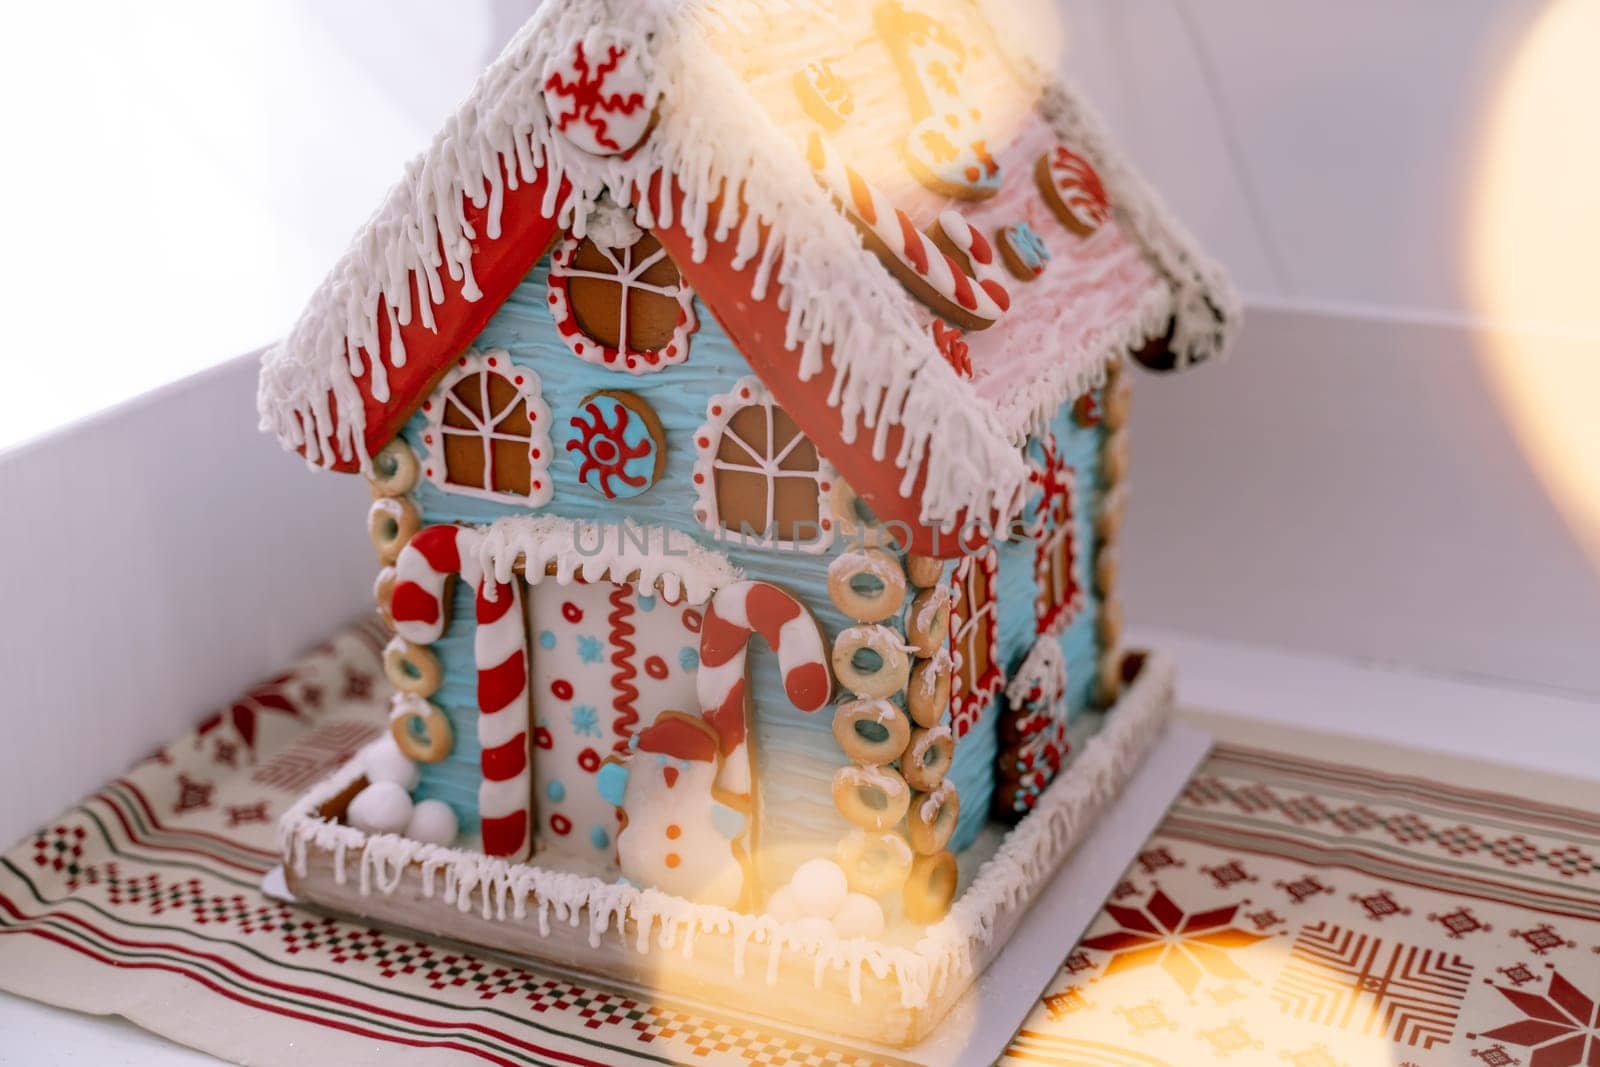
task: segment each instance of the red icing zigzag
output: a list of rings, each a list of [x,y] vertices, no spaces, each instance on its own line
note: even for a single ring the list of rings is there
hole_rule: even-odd
[[[610,642],[615,650],[610,660],[616,669],[611,681],[615,696],[613,706],[616,714],[612,727],[621,739],[613,746],[618,753],[627,751],[629,740],[639,719],[636,702],[641,694],[633,682],[639,672],[633,662],[638,650],[630,639],[637,631],[629,620],[635,610],[630,598],[632,591],[628,586],[616,585],[609,596],[613,609],[608,616],[608,623],[611,628]]]

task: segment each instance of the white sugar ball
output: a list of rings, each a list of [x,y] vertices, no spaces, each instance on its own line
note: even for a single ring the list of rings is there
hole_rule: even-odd
[[[792,888],[786,885],[775,891],[770,897],[767,904],[767,914],[781,922],[791,922],[801,918],[801,912],[795,898]]]
[[[406,828],[411,818],[413,805],[407,790],[397,782],[379,781],[368,785],[350,803],[345,817],[349,825],[370,834],[399,833]]]
[[[848,893],[848,881],[842,868],[831,859],[817,858],[803,863],[792,876],[790,884],[797,905],[802,914],[830,919],[838,910]]]
[[[815,940],[826,941],[835,939],[837,935],[833,923],[825,918],[814,916],[808,916],[798,920],[791,925],[790,929],[797,938],[803,941]]]
[[[370,783],[384,781],[397,783],[408,791],[415,789],[420,779],[420,771],[417,765],[402,753],[391,735],[387,735],[366,750],[363,760],[363,768]]]
[[[448,846],[455,842],[459,827],[457,818],[452,808],[442,801],[431,799],[421,801],[416,804],[404,835],[413,840],[429,844]]]
[[[833,920],[838,936],[845,939],[860,938],[875,940],[881,937],[885,928],[885,919],[882,907],[875,899],[859,893],[850,893],[845,898]]]

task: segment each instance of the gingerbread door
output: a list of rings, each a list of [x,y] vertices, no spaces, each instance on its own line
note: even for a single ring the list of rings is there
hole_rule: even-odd
[[[554,852],[607,872],[613,870],[618,825],[614,806],[601,797],[595,776],[608,754],[626,749],[629,739],[665,709],[698,714],[695,686],[701,616],[696,610],[638,593],[632,586],[602,582],[561,585],[548,578],[527,591],[531,660],[535,829],[535,853]]]

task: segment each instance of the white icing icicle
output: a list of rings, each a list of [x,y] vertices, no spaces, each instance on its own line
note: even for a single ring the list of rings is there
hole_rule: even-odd
[[[530,903],[536,910],[540,934],[547,937],[553,920],[577,928],[587,921],[589,943],[597,947],[609,930],[642,955],[653,946],[691,956],[696,938],[728,938],[733,946],[732,970],[743,975],[749,945],[766,945],[765,981],[775,985],[785,950],[812,957],[813,981],[820,986],[830,971],[844,971],[852,995],[859,995],[862,974],[895,978],[905,1007],[924,1008],[948,983],[969,975],[1003,911],[1018,907],[1040,889],[1125,782],[1165,723],[1172,696],[1173,672],[1169,663],[1152,655],[1126,691],[1103,730],[1086,743],[1079,758],[1042,796],[1035,809],[1009,833],[946,915],[910,947],[820,935],[804,918],[791,922],[700,904],[649,889],[485,857],[481,854],[412,841],[390,834],[374,836],[316,817],[317,811],[363,776],[363,754],[304,795],[279,823],[280,852],[297,877],[306,877],[311,851],[331,855],[337,883],[347,882],[347,859],[355,859],[361,893],[405,893],[410,869],[424,898],[500,921],[525,919]],[[937,791],[922,803],[936,803],[942,795]]]
[[[635,222],[644,228],[684,223],[700,261],[713,241],[732,241],[736,268],[754,266],[751,296],[762,300],[776,283],[788,318],[784,337],[800,379],[829,373],[829,400],[839,411],[847,441],[867,428],[873,455],[901,467],[903,494],[926,472],[922,518],[947,523],[964,508],[1008,517],[1019,508],[1027,474],[1015,446],[1039,415],[1039,396],[1055,404],[1099,380],[1105,358],[1164,324],[1174,296],[1156,291],[1123,336],[1096,338],[1097,352],[1067,354],[1022,410],[996,412],[976,397],[933,347],[913,299],[867,254],[853,225],[833,209],[795,145],[773,134],[770,119],[711,45],[711,38],[794,10],[799,0],[735,0],[681,6],[573,0],[543,5],[480,80],[468,100],[415,162],[324,282],[289,337],[265,355],[258,397],[262,425],[317,466],[351,462],[369,470],[360,380],[380,404],[390,399],[389,371],[406,363],[399,327],[415,323],[430,331],[448,279],[471,301],[481,297],[473,275],[473,246],[500,237],[505,195],[545,176],[542,211],[563,226],[617,228],[603,198],[636,204]],[[1173,346],[1185,360],[1219,350],[1237,319],[1237,301],[1218,271],[1201,257],[1139,179],[1113,153],[1085,108],[1062,88],[1046,95],[1051,121],[1093,160],[1131,232],[1154,257],[1173,288],[1179,322]],[[553,131],[541,88],[546,73],[579,40],[592,47],[621,43],[638,59],[658,101],[658,127],[633,155],[591,156]],[[664,171],[682,199],[648,194],[652,177]],[[383,331],[393,340],[387,365],[376,356]],[[897,453],[888,455],[888,433],[904,430]],[[481,230],[468,219],[468,205],[483,210]]]

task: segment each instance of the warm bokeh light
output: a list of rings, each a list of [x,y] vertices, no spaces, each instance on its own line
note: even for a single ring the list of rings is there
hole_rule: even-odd
[[[1522,44],[1486,119],[1471,227],[1471,284],[1478,310],[1497,331],[1484,356],[1517,433],[1536,470],[1600,569],[1600,326],[1600,268],[1594,253],[1600,246],[1600,125],[1593,112],[1600,95],[1600,73],[1592,54],[1600,37],[1600,0],[1554,0]]]

